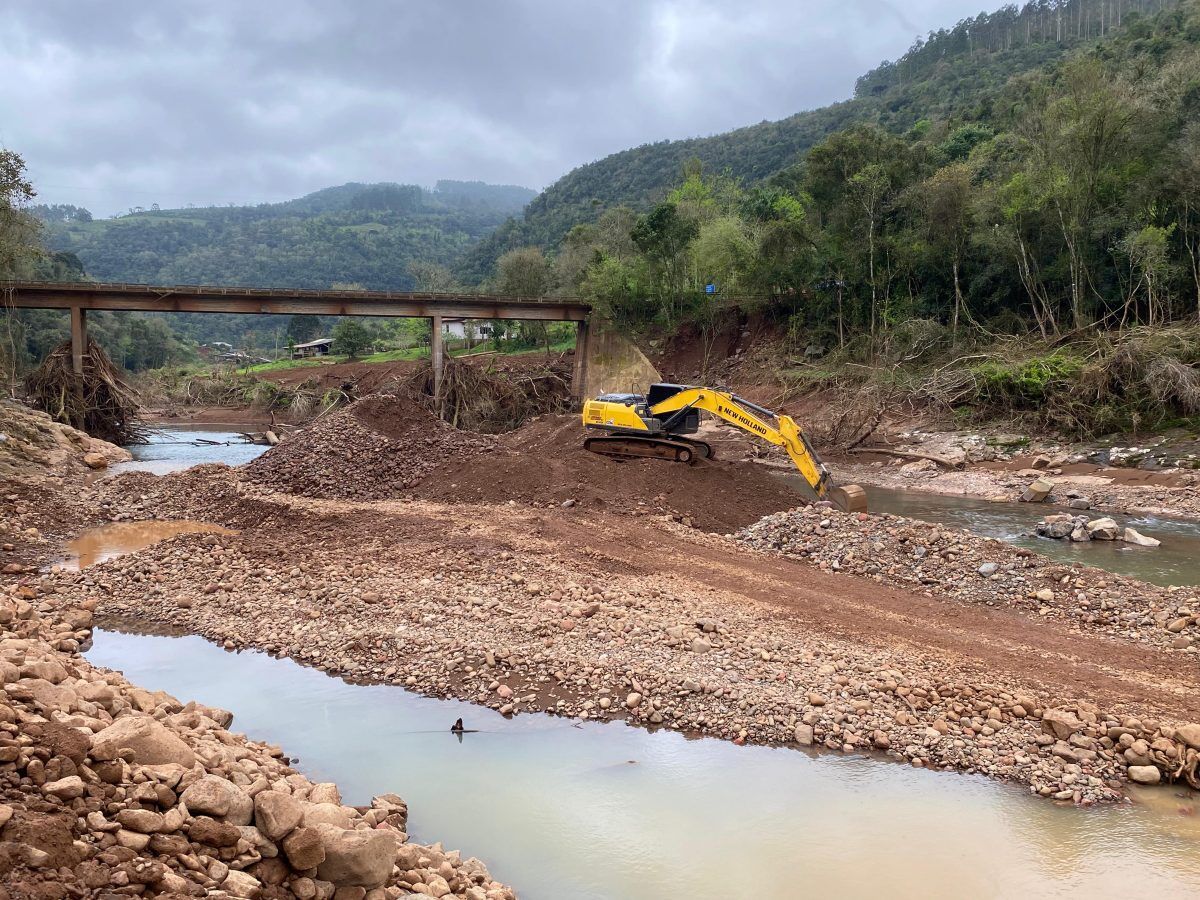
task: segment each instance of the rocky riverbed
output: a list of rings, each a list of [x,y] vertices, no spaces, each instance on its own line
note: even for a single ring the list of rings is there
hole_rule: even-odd
[[[608,509],[600,486],[640,484],[620,462],[588,467],[585,503],[527,483],[510,499],[452,495],[430,488],[430,500],[395,495],[465,470],[438,442],[434,460],[390,457],[423,452],[409,435],[403,445],[379,443],[375,462],[343,477],[379,478],[344,491],[312,490],[301,445],[277,456],[287,477],[274,481],[216,464],[165,477],[131,474],[94,484],[46,481],[40,501],[13,486],[3,508],[9,534],[38,537],[12,550],[0,588],[19,622],[32,621],[71,678],[95,679],[76,651],[87,633],[83,613],[136,618],[198,633],[228,648],[256,647],[353,680],[401,685],[426,694],[471,700],[510,715],[545,712],[703,734],[742,743],[818,746],[837,752],[880,754],[915,767],[975,773],[1022,784],[1039,796],[1080,804],[1120,800],[1127,781],[1196,783],[1200,749],[1200,686],[1194,645],[1199,603],[1192,592],[1162,589],[1081,567],[1065,566],[999,542],[889,516],[856,517],[816,508],[777,512],[729,536],[690,527],[678,503],[658,496]],[[284,838],[240,812],[205,813],[181,796],[193,783],[183,773],[152,806],[144,788],[137,809],[166,817],[178,807],[242,831],[230,850],[197,843],[186,816],[172,845],[203,870],[158,860],[197,890],[221,888],[230,874],[200,857],[227,865],[239,890],[314,896],[417,893],[492,898],[510,895],[479,867],[435,847],[408,851],[398,807],[371,806],[324,824],[344,833],[388,831],[397,863],[378,884],[352,884],[290,863]],[[91,738],[138,711],[175,733],[192,711],[205,720],[176,734],[202,761],[192,780],[215,775],[252,798],[283,783],[297,802],[321,805],[329,789],[294,780],[279,754],[225,735],[223,717],[154,696],[105,709],[62,707],[37,713]],[[238,530],[236,535],[187,535],[78,572],[43,566],[65,525],[45,517],[56,495],[79,521],[198,518]],[[142,833],[116,818],[127,806],[86,810],[71,840],[87,844],[90,812],[118,827],[98,834]],[[131,785],[161,781],[135,753],[119,756]],[[202,750],[212,743],[247,749],[210,767]],[[506,442],[506,459],[538,453],[515,438]],[[741,472],[732,465],[703,477],[725,484]],[[110,675],[96,676],[131,698],[136,690]],[[35,785],[25,766],[15,783]]]
[[[154,481],[155,492],[129,502],[124,514],[214,512],[213,498],[222,498],[227,523],[243,528],[237,539],[193,534],[79,573],[53,572],[33,587],[64,604],[96,603],[102,612],[172,624],[230,647],[257,647],[354,680],[399,684],[428,694],[474,700],[509,714],[538,711],[680,729],[744,742],[820,745],[836,751],[882,753],[916,766],[980,773],[1024,783],[1040,795],[1083,803],[1117,799],[1126,778],[1148,782],[1194,776],[1197,754],[1182,714],[1171,716],[1172,697],[1100,705],[1082,691],[1068,692],[1036,663],[1025,672],[990,668],[979,660],[901,641],[885,631],[865,640],[832,627],[816,630],[748,598],[729,583],[684,572],[628,568],[611,554],[611,528],[630,540],[632,525],[560,509],[551,512],[518,506],[325,501],[261,492],[219,468]],[[1160,619],[1194,600],[1137,583],[1055,565],[1026,551],[887,517],[862,519],[813,508],[769,517],[731,541],[657,517],[641,519],[634,542],[650,561],[659,553],[694,557],[700,570],[735,564],[756,571],[754,547],[767,547],[805,559],[786,579],[835,575],[850,596],[888,582],[940,597],[938,608],[953,616],[959,603],[1008,606],[1035,631],[1058,626],[1167,653],[1181,636]]]

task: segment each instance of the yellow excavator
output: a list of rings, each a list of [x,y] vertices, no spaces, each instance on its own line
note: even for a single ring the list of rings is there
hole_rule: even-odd
[[[714,457],[712,449],[706,442],[685,437],[698,431],[701,411],[705,411],[768,442],[782,447],[820,499],[829,501],[844,511],[861,512],[867,509],[866,492],[858,485],[834,485],[829,472],[795,421],[788,416],[773,412],[733,394],[704,387],[659,383],[651,386],[646,394],[608,393],[584,403],[582,417],[585,430],[604,434],[590,434],[583,443],[588,451],[620,459],[650,458],[687,463]]]

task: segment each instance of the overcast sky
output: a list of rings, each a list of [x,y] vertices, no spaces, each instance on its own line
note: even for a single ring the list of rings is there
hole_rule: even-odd
[[[576,166],[639,143],[711,134],[850,97],[856,76],[905,51],[916,36],[980,11],[981,0],[416,0],[164,0],[6,0],[0,27],[0,144],[23,155],[44,202],[82,204],[100,216],[155,202],[164,207],[282,200],[346,181],[395,181],[431,185],[440,178],[516,183],[539,190]]]

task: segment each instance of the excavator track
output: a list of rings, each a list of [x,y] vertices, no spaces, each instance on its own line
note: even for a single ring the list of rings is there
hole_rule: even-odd
[[[626,436],[587,437],[584,442],[584,448],[591,452],[619,459],[637,459],[641,458],[660,459],[676,462],[691,463],[698,457],[711,456],[711,448],[701,442],[695,442],[648,437]],[[708,454],[703,454],[703,449],[708,449]]]

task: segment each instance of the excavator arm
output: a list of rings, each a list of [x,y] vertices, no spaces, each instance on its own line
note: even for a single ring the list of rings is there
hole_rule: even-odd
[[[673,417],[691,410],[703,410],[741,429],[785,450],[801,474],[820,499],[827,499],[846,511],[866,511],[866,496],[862,488],[856,485],[834,486],[829,472],[800,428],[791,417],[773,412],[733,394],[705,388],[686,388],[649,408],[651,416],[669,423]]]

